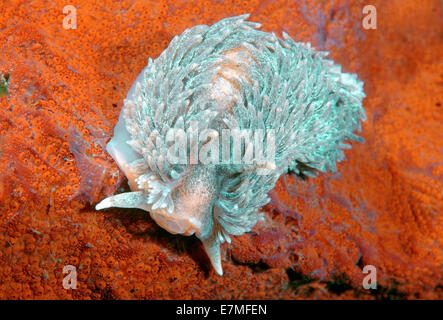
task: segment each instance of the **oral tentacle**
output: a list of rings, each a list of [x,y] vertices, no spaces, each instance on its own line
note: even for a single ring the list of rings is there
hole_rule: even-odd
[[[200,239],[202,242],[206,252],[208,256],[215,271],[221,276],[223,275],[222,265],[221,262],[221,258],[220,241],[216,232],[212,232],[210,237],[209,237],[205,239]]]
[[[101,210],[107,208],[113,207],[126,208],[138,208],[143,210],[147,210],[150,208],[146,202],[146,194],[140,190],[135,192],[130,192],[118,194],[110,197],[106,198],[97,204],[95,208],[97,210]]]

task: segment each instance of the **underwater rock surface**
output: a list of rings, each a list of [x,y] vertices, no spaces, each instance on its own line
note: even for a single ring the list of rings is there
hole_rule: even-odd
[[[54,298],[70,299],[257,298],[443,298],[443,223],[442,82],[442,63],[439,56],[442,49],[439,1],[424,1],[416,8],[416,1],[374,1],[378,14],[378,29],[365,31],[361,26],[363,4],[359,1],[332,1],[325,5],[315,1],[302,1],[288,5],[286,1],[165,2],[127,1],[92,4],[88,1],[79,1],[77,30],[63,30],[63,2],[18,1],[0,5],[0,75],[8,75],[7,93],[0,96],[0,297],[11,299]],[[157,58],[175,35],[197,24],[212,24],[222,18],[247,13],[251,14],[250,20],[263,23],[262,30],[279,34],[284,30],[299,42],[311,42],[316,49],[330,51],[330,58],[343,66],[343,71],[358,74],[365,84],[364,106],[368,119],[363,125],[364,144],[354,143],[335,173],[301,181],[293,175],[282,176],[271,194],[271,203],[265,207],[265,221],[258,223],[252,231],[223,246],[224,277],[218,277],[213,271],[197,238],[170,235],[159,227],[141,210],[110,210],[98,213],[92,206],[104,197],[126,187],[126,180],[104,148],[111,135],[127,92],[149,57]],[[78,266],[78,290],[65,290],[62,285],[63,267],[68,264]],[[374,292],[362,289],[363,266],[376,265],[379,289]]]

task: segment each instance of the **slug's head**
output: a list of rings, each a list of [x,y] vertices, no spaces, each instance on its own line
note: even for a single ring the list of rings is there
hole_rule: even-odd
[[[216,199],[218,191],[215,186],[215,167],[196,165],[189,168],[186,175],[176,184],[162,184],[158,182],[157,178],[151,179],[151,183],[144,189],[145,201],[149,206],[143,209],[150,211],[151,216],[161,227],[174,234],[190,235],[194,234],[201,239],[210,231],[210,222],[212,218],[212,214],[213,204]]]
[[[180,179],[168,182],[163,181],[157,174],[147,173],[139,175],[132,168],[130,163],[137,160],[137,155],[133,153],[132,149],[127,147],[126,140],[128,133],[117,124],[114,137],[107,146],[107,150],[113,157],[128,179],[132,192],[123,193],[106,198],[96,205],[97,210],[111,207],[136,208],[148,211],[153,220],[164,229],[173,234],[179,234],[188,236],[194,234],[202,241],[208,255],[214,268],[218,274],[223,275],[218,238],[212,236],[213,230],[213,206],[219,192],[218,188],[216,166],[198,165],[191,166],[182,174]],[[126,142],[119,146],[122,141]]]

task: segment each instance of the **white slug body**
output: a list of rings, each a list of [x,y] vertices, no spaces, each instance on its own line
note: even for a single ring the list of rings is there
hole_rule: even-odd
[[[128,93],[111,141],[107,144],[107,150],[128,178],[131,191],[106,198],[96,206],[97,210],[110,207],[139,208],[148,211],[153,219],[163,228],[174,234],[195,235],[201,240],[216,272],[222,276],[220,244],[230,240],[229,234],[240,235],[251,230],[261,217],[258,209],[270,201],[267,194],[274,186],[280,175],[290,170],[300,175],[314,176],[319,171],[336,170],[336,162],[344,159],[343,148],[350,148],[343,141],[347,139],[362,141],[353,131],[361,129],[359,120],[366,120],[361,101],[364,97],[363,84],[356,76],[341,72],[341,68],[325,58],[326,53],[314,51],[309,45],[294,42],[286,33],[283,40],[274,35],[256,30],[260,24],[245,21],[246,15],[221,20],[212,26],[198,26],[188,29],[180,36],[174,38],[166,50],[153,62],[150,58],[146,68],[141,72]],[[240,149],[241,157],[246,156],[248,147],[259,141],[265,148],[273,146],[273,158],[263,161],[254,154],[250,162],[233,162],[232,154],[223,162],[223,152],[214,156],[211,162],[200,160],[201,151],[222,140],[224,130],[231,132],[238,130],[255,130],[265,133],[257,139],[246,139]],[[180,130],[190,137],[185,144],[186,162],[170,162],[171,140],[169,134],[170,130]],[[202,138],[197,134],[207,131],[208,135]],[[271,132],[274,138],[272,143],[268,139]],[[234,148],[228,142],[228,151]]]

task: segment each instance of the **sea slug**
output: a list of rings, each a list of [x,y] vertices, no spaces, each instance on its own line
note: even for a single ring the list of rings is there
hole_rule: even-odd
[[[112,138],[106,148],[128,179],[131,191],[106,198],[95,206],[97,210],[110,207],[135,208],[146,210],[159,225],[174,234],[195,235],[201,240],[216,272],[222,276],[220,245],[225,241],[230,242],[230,235],[240,235],[250,230],[262,216],[258,209],[269,202],[268,191],[272,189],[280,175],[291,171],[300,176],[315,176],[319,171],[336,170],[336,162],[344,159],[343,149],[351,147],[344,140],[363,141],[353,132],[361,129],[361,122],[367,119],[361,102],[364,97],[363,84],[356,75],[341,72],[341,67],[326,58],[327,52],[316,52],[309,44],[297,43],[285,32],[282,39],[273,34],[256,30],[261,24],[245,21],[248,15],[224,19],[211,26],[201,25],[185,30],[182,35],[174,37],[166,50],[156,60],[149,59],[148,64],[135,81],[128,93]],[[171,143],[180,140],[185,161],[171,161]],[[234,141],[240,136],[241,140],[236,154]],[[258,158],[258,144],[265,150]],[[223,132],[231,132],[226,140]],[[219,154],[217,145],[223,149]]]

